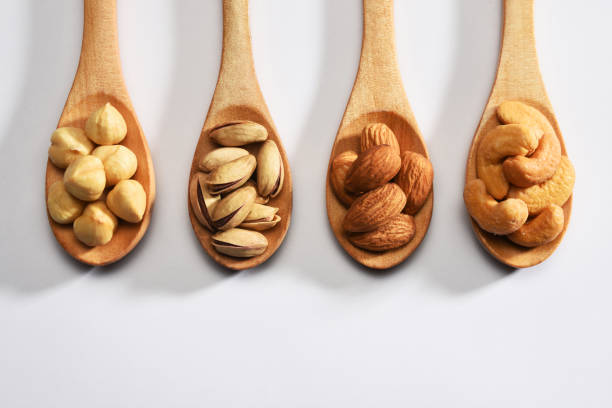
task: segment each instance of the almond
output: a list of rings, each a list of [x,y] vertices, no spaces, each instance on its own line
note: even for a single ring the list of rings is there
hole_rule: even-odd
[[[367,150],[374,145],[390,145],[399,156],[400,153],[400,149],[398,141],[394,133],[388,126],[383,123],[374,123],[366,126],[363,130],[360,142],[362,152]]]
[[[350,192],[356,193],[370,191],[389,182],[400,171],[401,161],[400,157],[390,145],[375,145],[360,154],[347,173],[345,181],[345,189]]]
[[[336,156],[332,162],[330,176],[330,181],[336,196],[345,206],[350,206],[356,197],[345,190],[345,181],[348,171],[357,158],[358,156],[356,152],[352,151],[346,151]]]
[[[401,157],[401,167],[396,179],[397,184],[401,187],[407,198],[406,206],[404,212],[408,214],[413,215],[417,213],[426,201],[431,191],[433,182],[433,168],[430,161],[422,155],[411,151],[403,151]]]
[[[360,248],[372,251],[379,252],[397,248],[405,245],[412,240],[415,234],[416,228],[413,216],[403,214],[399,214],[392,219],[387,223],[374,230],[366,232],[349,234],[348,239],[354,245]]]
[[[396,183],[388,183],[373,190],[366,193],[355,200],[347,212],[343,222],[343,228],[349,232],[362,232],[371,231],[387,223],[394,217],[400,214],[406,203],[406,197],[401,188]]]

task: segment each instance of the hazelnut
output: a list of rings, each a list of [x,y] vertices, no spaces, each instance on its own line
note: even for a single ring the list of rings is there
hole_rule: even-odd
[[[146,194],[141,184],[135,180],[121,180],[108,194],[106,202],[111,211],[120,218],[131,223],[136,223],[142,220],[146,207]]]
[[[92,155],[98,157],[103,162],[106,178],[106,182],[108,186],[114,185],[123,180],[131,178],[137,170],[137,159],[135,154],[127,147],[120,145],[113,145],[111,146],[100,146],[93,150]]]
[[[90,115],[86,123],[85,132],[88,138],[100,145],[110,145],[119,143],[125,138],[127,131],[127,127],[124,118],[116,108],[109,103],[106,104]]]
[[[118,220],[111,212],[103,201],[97,201],[87,205],[81,216],[74,221],[73,228],[76,237],[86,245],[91,246],[103,245],[109,242],[117,228]]]
[[[83,130],[79,128],[69,127],[62,127],[55,130],[51,137],[51,145],[48,151],[49,158],[54,165],[60,168],[64,169],[77,158],[88,155],[94,147],[93,143],[87,138]]]
[[[68,224],[74,221],[83,211],[84,203],[75,198],[66,191],[63,181],[59,180],[52,184],[48,189],[47,206],[50,217],[56,222],[62,224]]]
[[[106,184],[106,180],[103,163],[98,157],[90,155],[78,158],[68,166],[64,174],[64,184],[67,191],[75,197],[84,201],[96,201],[102,194]]]

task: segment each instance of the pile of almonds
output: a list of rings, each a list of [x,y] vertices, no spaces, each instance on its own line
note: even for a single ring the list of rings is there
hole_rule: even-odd
[[[200,171],[195,173],[190,181],[189,194],[191,208],[198,221],[212,233],[211,242],[216,251],[234,257],[253,257],[263,253],[269,244],[264,234],[258,232],[274,228],[281,220],[278,208],[266,205],[270,198],[276,197],[282,190],[284,179],[284,168],[281,154],[275,142],[268,139],[267,129],[260,124],[249,121],[236,121],[223,124],[212,129],[210,133],[210,138],[223,147],[212,150],[199,160],[198,167]],[[258,144],[252,148],[257,150],[256,156],[240,146]]]
[[[361,152],[345,151],[334,158],[331,165],[330,181],[338,200],[348,208],[342,225],[350,242],[357,247],[371,251],[380,252],[397,248],[408,244],[413,238],[416,232],[414,217],[420,210],[429,196],[433,183],[433,168],[429,160],[422,155],[412,151],[401,151],[397,138],[391,129],[383,123],[374,123],[366,126],[363,130],[360,141]]]
[[[136,155],[128,148],[119,144],[127,136],[127,126],[120,112],[109,102],[90,115],[86,123],[85,130],[73,127],[64,127],[56,129],[51,136],[51,145],[49,149],[49,159],[57,168],[65,170],[63,179],[52,184],[48,189],[47,206],[49,216],[59,224],[73,224],[73,230],[77,239],[86,245],[93,246],[105,245],[111,240],[119,224],[117,217],[129,223],[137,223],[142,220],[146,207],[146,192],[139,182],[130,178],[135,174],[138,165]]]
[[[523,247],[536,247],[553,241],[563,230],[565,221],[564,212],[562,207],[572,194],[575,178],[574,169],[567,156],[563,155],[559,139],[547,118],[537,109],[519,101],[505,101],[497,107],[496,114],[500,123],[484,135],[477,146],[476,157],[477,178],[467,182],[464,191],[464,200],[469,213],[482,229],[493,234],[506,236],[512,242]]]

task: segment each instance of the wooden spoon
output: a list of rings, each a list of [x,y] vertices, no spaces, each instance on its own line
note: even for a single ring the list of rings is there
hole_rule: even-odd
[[[127,125],[127,136],[121,143],[133,151],[137,157],[138,167],[133,178],[141,183],[147,195],[146,211],[141,223],[133,224],[122,221],[109,244],[92,248],[84,245],[75,237],[71,224],[67,225],[58,224],[49,217],[50,226],[57,240],[66,251],[77,260],[90,265],[106,265],[121,259],[131,251],[141,239],[149,226],[151,209],[155,196],[155,183],[153,166],[146,140],[131,103],[122,75],[119,55],[116,18],[116,0],[84,0],[84,23],[81,55],[74,81],[57,127],[70,126],[84,128],[89,115],[108,101],[123,115]],[[48,160],[46,172],[46,196],[50,185],[63,178],[64,170],[57,168]]]
[[[198,170],[198,161],[212,150],[219,147],[209,137],[210,130],[224,123],[237,120],[250,120],[261,124],[267,128],[270,139],[276,142],[282,157],[285,175],[282,192],[267,204],[279,208],[279,214],[282,218],[280,223],[273,228],[262,232],[270,243],[263,254],[250,258],[235,258],[217,252],[211,245],[211,233],[199,223],[188,203],[190,219],[195,233],[202,246],[211,257],[222,266],[235,270],[240,270],[257,266],[274,254],[284,239],[290,223],[292,207],[292,180],[288,161],[280,139],[258,84],[253,61],[248,15],[248,0],[223,0],[223,45],[221,63],[217,84],[211,103],[194,155],[189,180]],[[243,146],[252,153],[256,152],[259,144]]]
[[[540,110],[551,123],[560,142],[563,156],[567,154],[559,127],[545,89],[539,68],[535,44],[533,16],[533,0],[505,0],[503,34],[497,74],[491,93],[472,143],[467,160],[466,183],[476,177],[476,152],[479,139],[499,123],[496,117],[496,108],[502,102],[508,100],[519,100]],[[485,249],[501,262],[512,267],[521,268],[535,265],[547,259],[559,245],[566,231],[571,214],[572,196],[563,206],[565,217],[565,226],[557,238],[550,243],[533,248],[527,248],[516,245],[503,236],[497,236],[483,230],[472,220],[473,229]]]
[[[396,57],[393,16],[393,0],[363,0],[364,16],[362,46],[359,68],[352,92],[332,149],[326,186],[327,210],[329,221],[336,238],[348,254],[361,264],[374,269],[386,269],[398,264],[408,257],[421,243],[428,229],[433,209],[433,191],[415,218],[416,228],[416,235],[407,245],[397,249],[379,253],[366,251],[351,245],[342,227],[342,223],[347,210],[336,197],[330,184],[331,163],[337,155],[347,150],[359,151],[361,131],[369,123],[381,122],[391,128],[397,137],[401,150],[411,150],[428,157],[428,153],[404,91]]]

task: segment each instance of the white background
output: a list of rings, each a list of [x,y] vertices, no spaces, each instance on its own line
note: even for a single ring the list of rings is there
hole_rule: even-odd
[[[612,275],[610,265],[610,107],[612,60],[612,2],[604,0],[574,1],[536,0],[536,32],[542,73],[577,173],[572,219],[566,236],[556,253],[541,266],[513,272],[494,261],[475,241],[461,199],[466,155],[495,75],[501,26],[501,0],[396,0],[396,26],[399,63],[406,90],[435,166],[435,205],[432,226],[420,249],[402,265],[384,274],[370,274],[345,255],[334,239],[325,215],[324,184],[329,152],[356,74],[361,42],[361,2],[357,0],[251,0],[251,22],[256,68],[262,89],[288,153],[294,178],[294,208],[291,228],[280,251],[261,268],[232,275],[210,262],[194,237],[187,214],[186,187],[192,155],[215,86],[221,43],[221,2],[216,0],[119,0],[118,21],[122,62],[127,86],[150,145],[157,174],[158,195],[149,232],[131,256],[111,267],[90,269],[71,260],[53,239],[46,218],[43,193],[46,150],[72,82],[80,49],[83,4],[79,0],[49,1],[3,1],[0,21],[0,407],[612,407]]]

